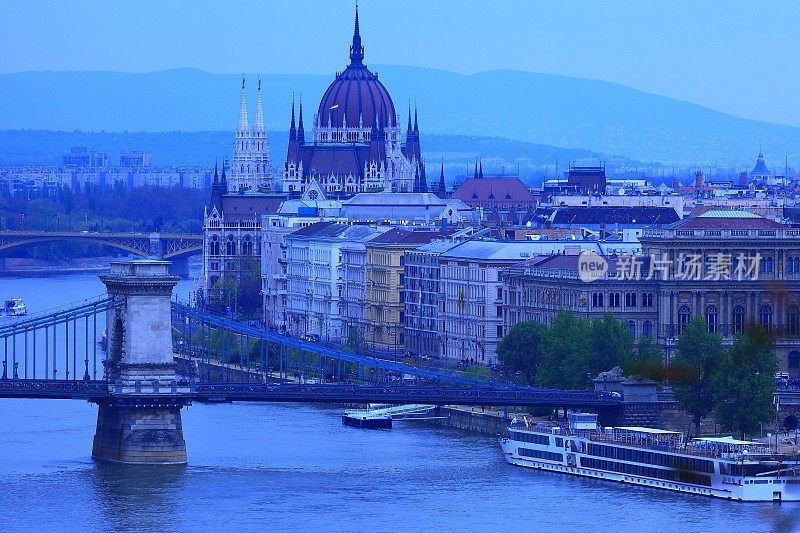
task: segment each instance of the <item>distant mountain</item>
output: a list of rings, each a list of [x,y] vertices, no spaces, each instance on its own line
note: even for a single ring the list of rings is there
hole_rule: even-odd
[[[638,91],[624,86],[604,82],[524,72],[496,71],[467,75],[413,67],[373,66],[393,97],[401,117],[405,120],[407,102],[414,99],[420,107],[420,126],[423,136],[434,134],[509,138],[525,142],[628,157],[637,160],[670,163],[727,163],[732,166],[752,162],[761,143],[768,161],[780,166],[784,155],[800,153],[800,129],[738,118],[700,106]],[[104,72],[35,72],[0,75],[0,129],[92,130],[97,131],[201,131],[230,130],[235,126],[238,108],[239,76],[215,75],[189,68],[144,74]],[[266,75],[262,75],[268,127],[273,130],[287,129],[292,95],[302,96],[306,105],[306,128],[309,132],[317,104],[332,75]],[[248,75],[250,106],[255,102],[255,75]]]

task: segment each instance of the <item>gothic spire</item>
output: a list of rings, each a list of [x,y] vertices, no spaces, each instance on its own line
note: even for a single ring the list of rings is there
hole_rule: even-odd
[[[226,160],[223,160],[222,169],[222,174],[221,176],[220,185],[225,187],[227,191],[227,187],[226,168]]]
[[[484,176],[483,177],[482,163],[482,159],[479,164],[479,171],[478,176],[481,180]]]
[[[356,4],[355,22],[353,38],[351,47],[350,48],[350,53],[351,65],[362,65],[364,56],[364,48],[361,40],[359,24],[358,8]]]
[[[215,186],[219,184],[218,171],[218,164],[216,160],[215,161],[215,168],[213,180],[213,185],[215,185]]]
[[[438,193],[440,197],[444,197],[446,192],[446,188],[444,172],[443,156],[441,162],[441,167],[439,180]]]
[[[474,176],[472,177],[477,178],[478,176],[478,161],[476,157],[475,163]]]
[[[411,134],[412,132],[412,125],[411,104],[409,99],[408,110],[408,115],[407,130],[407,134]]]
[[[296,138],[296,133],[295,110],[295,105],[294,96],[293,96],[291,112],[290,136],[290,140]]]
[[[249,130],[249,124],[247,108],[247,103],[245,89],[245,79],[243,73],[242,78],[242,87],[240,99],[240,110],[238,123],[237,130],[243,132]]]
[[[298,132],[297,134],[298,140],[301,144],[304,143],[304,131],[303,114],[302,95],[300,95],[299,104],[299,115]]]
[[[415,101],[414,116],[414,133],[417,134],[419,133],[418,123],[417,112],[416,102]]]
[[[254,131],[259,132],[265,132],[265,126],[263,114],[263,105],[261,89],[261,81],[259,76],[258,81],[257,97],[256,108],[256,114],[254,126]]]

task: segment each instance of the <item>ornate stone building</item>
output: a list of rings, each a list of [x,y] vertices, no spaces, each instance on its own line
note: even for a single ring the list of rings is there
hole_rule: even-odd
[[[641,238],[642,255],[632,262],[622,256],[606,257],[609,265],[608,274],[588,283],[581,280],[578,257],[557,257],[529,262],[519,268],[507,269],[502,275],[505,291],[503,300],[505,332],[518,321],[535,320],[549,324],[560,309],[568,309],[589,319],[598,318],[607,311],[626,322],[636,338],[645,335],[654,337],[664,349],[667,359],[673,355],[679,334],[695,315],[706,319],[709,330],[720,334],[725,344],[733,343],[733,337],[750,325],[759,325],[771,332],[781,367],[795,377],[800,376],[800,230],[742,211],[710,211],[660,228],[646,228]]]
[[[405,142],[403,144],[400,120],[390,95],[375,73],[371,72],[363,62],[364,52],[360,32],[358,14],[356,9],[355,27],[350,52],[350,63],[343,72],[339,73],[325,92],[314,117],[311,143],[306,140],[304,126],[302,100],[299,109],[299,121],[295,122],[295,109],[293,101],[287,157],[283,168],[282,191],[291,195],[304,195],[309,198],[352,196],[360,192],[427,192],[425,170],[420,149],[417,113],[414,111],[413,128],[410,109]]]

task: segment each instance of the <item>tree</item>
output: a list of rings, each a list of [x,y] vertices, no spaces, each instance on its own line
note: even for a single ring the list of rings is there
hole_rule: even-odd
[[[623,360],[622,367],[625,375],[632,376],[638,376],[656,381],[661,381],[665,378],[665,373],[663,361],[663,352],[660,346],[655,342],[651,336],[643,336],[638,340],[633,357]]]
[[[497,351],[498,359],[504,372],[510,375],[520,374],[523,384],[531,386],[535,384],[537,371],[542,355],[542,343],[547,333],[547,326],[535,321],[528,321],[515,324],[498,344]]]
[[[775,415],[773,401],[775,389],[775,375],[780,366],[772,348],[772,344],[766,331],[761,328],[752,328],[744,334],[736,336],[734,343],[723,357],[712,380],[715,404],[714,414],[717,422],[725,431],[737,431],[743,440],[746,434],[753,434],[759,431],[761,424],[773,422]]]
[[[544,387],[564,389],[585,389],[587,385],[587,375],[589,371],[589,361],[591,350],[589,341],[591,328],[589,321],[583,318],[577,318],[569,311],[561,310],[556,316],[542,343],[542,355],[536,377],[536,384]]]
[[[691,415],[698,434],[701,420],[712,413],[714,409],[714,400],[712,386],[712,378],[724,354],[721,336],[715,333],[710,333],[704,318],[696,316],[686,327],[679,337],[677,345],[677,351],[671,362],[669,371],[675,399],[682,409]]]
[[[605,313],[602,318],[591,322],[591,330],[590,339],[592,350],[592,354],[589,360],[589,373],[593,376],[612,369],[617,366],[621,366],[623,362],[632,359],[634,355],[634,339],[627,324],[617,319],[610,313]]]

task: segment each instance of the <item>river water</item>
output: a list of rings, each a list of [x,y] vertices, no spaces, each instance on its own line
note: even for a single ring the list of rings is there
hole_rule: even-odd
[[[416,531],[647,531],[726,531],[771,532],[800,531],[800,504],[742,504],[517,468],[505,464],[495,438],[470,435],[446,429],[406,426],[387,431],[369,431],[342,427],[339,409],[297,404],[195,404],[182,412],[189,459],[187,467],[130,467],[93,463],[90,456],[97,407],[80,401],[0,400],[0,531]],[[0,278],[0,298],[22,295],[32,312],[101,294],[104,288],[94,274],[32,278]],[[175,290],[185,297],[192,285],[186,280]]]

